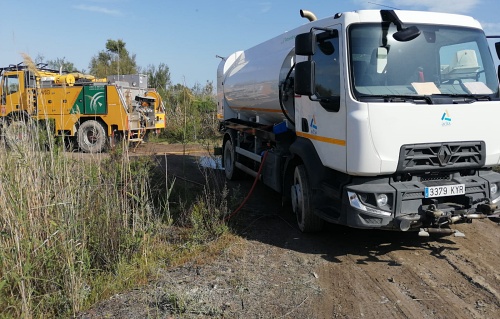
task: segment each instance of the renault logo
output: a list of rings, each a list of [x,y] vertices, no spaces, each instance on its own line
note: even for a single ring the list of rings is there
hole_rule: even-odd
[[[449,161],[451,156],[451,152],[448,147],[449,146],[443,145],[439,150],[437,154],[437,157],[441,166],[445,166],[447,165]]]

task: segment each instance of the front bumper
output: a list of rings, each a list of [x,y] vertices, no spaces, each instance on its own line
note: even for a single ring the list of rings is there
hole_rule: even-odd
[[[345,186],[345,193],[342,203],[342,216],[339,220],[344,221],[347,226],[358,228],[383,229],[405,231],[416,230],[427,234],[431,233],[450,234],[456,232],[449,227],[458,223],[469,223],[476,219],[490,219],[495,221],[500,218],[498,206],[490,201],[490,184],[500,182],[500,174],[492,171],[479,171],[465,176],[463,173],[447,173],[449,177],[445,180],[427,180],[421,176],[415,176],[406,181],[394,181],[392,177],[382,178],[375,178],[370,181],[365,179],[361,182],[355,180],[349,185]],[[453,196],[432,198],[425,198],[425,187],[432,186],[440,183],[453,184],[465,184],[465,194]],[[384,193],[390,198],[390,202],[384,207],[380,207],[366,199],[368,194]]]

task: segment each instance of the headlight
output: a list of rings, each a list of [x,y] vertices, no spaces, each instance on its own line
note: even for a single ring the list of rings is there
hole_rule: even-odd
[[[385,194],[378,194],[377,196],[376,194],[376,199],[378,207],[382,208],[383,207],[387,205],[388,201],[388,196]]]
[[[497,193],[498,189],[498,187],[496,183],[491,183],[490,186],[490,197],[491,197]]]

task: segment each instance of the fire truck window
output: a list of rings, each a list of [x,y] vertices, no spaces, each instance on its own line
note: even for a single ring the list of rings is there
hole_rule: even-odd
[[[7,82],[6,81],[7,87],[7,94],[11,94],[16,93],[19,89],[19,80],[17,76],[10,76],[6,78]]]

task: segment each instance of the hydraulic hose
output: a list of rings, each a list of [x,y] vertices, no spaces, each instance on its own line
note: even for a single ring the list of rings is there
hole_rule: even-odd
[[[236,209],[230,214],[224,218],[224,221],[227,221],[237,214],[246,203],[250,197],[253,192],[258,181],[264,165],[268,152],[269,151],[265,151],[264,155],[263,155],[261,163],[258,171],[256,176],[255,177],[253,184],[249,192],[237,209]]]
[[[279,97],[279,101],[280,107],[282,112],[289,122],[295,125],[295,123],[290,117],[287,113],[285,109],[283,104],[282,95],[284,91],[285,87],[285,85],[291,74],[291,73],[295,67],[295,63],[294,63],[288,72],[283,82],[279,87],[279,93],[278,91]]]

